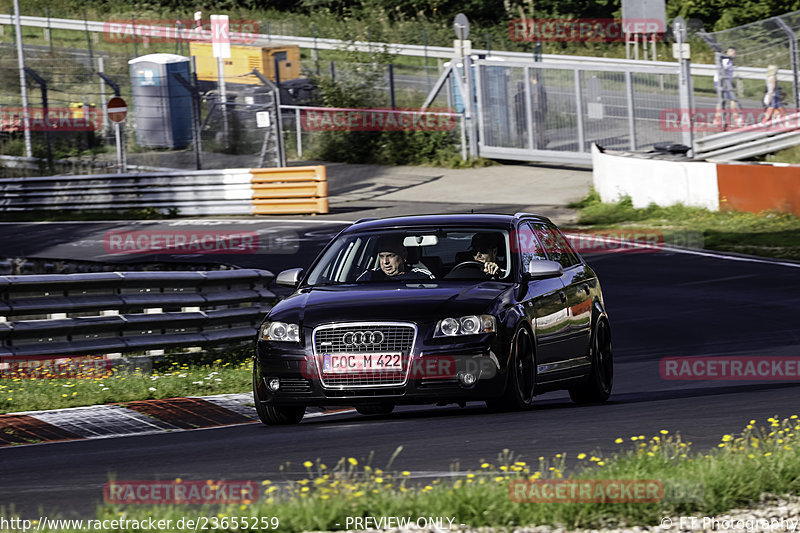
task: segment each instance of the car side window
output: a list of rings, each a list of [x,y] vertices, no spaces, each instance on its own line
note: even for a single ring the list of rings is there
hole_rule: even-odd
[[[512,241],[521,258],[522,272],[526,271],[531,261],[547,259],[544,249],[532,226],[528,222],[520,225],[515,239]]]
[[[581,262],[579,257],[564,236],[554,227],[543,224],[533,224],[537,235],[543,244],[549,258],[561,264],[564,269],[571,267]]]

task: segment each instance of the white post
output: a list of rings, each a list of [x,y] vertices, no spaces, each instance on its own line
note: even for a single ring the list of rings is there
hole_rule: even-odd
[[[114,124],[115,131],[116,145],[116,153],[117,159],[118,173],[123,173],[122,151],[120,129],[120,123],[116,122]]]
[[[24,142],[27,157],[32,157],[32,151],[30,129],[30,119],[29,115],[25,68],[24,56],[22,44],[21,27],[19,7],[19,0],[14,0],[15,22],[16,31],[15,31],[19,70],[20,83],[23,111],[23,120]]]
[[[107,125],[108,120],[107,105],[105,89],[105,82],[101,77],[100,82],[100,88],[102,107],[102,113],[101,117],[103,121],[103,129],[102,131],[105,143],[106,134],[108,130]],[[98,65],[98,73],[104,73],[104,57],[97,57]]]
[[[226,150],[228,147],[228,123],[227,108],[226,104],[227,100],[226,95],[226,87],[224,71],[224,59],[218,56],[217,60],[219,89],[222,108],[221,107],[223,122],[223,137]]]
[[[298,159],[302,158],[303,153],[302,142],[301,119],[301,111],[298,107],[295,114],[296,118],[296,131],[297,151],[297,155]]]

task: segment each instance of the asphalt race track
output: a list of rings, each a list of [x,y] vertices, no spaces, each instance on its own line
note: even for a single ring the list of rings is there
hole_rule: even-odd
[[[797,311],[800,307],[800,265],[659,250],[655,252],[598,254],[586,258],[599,274],[611,320],[616,372],[614,391],[609,402],[603,406],[575,407],[563,392],[541,396],[533,411],[501,414],[491,413],[478,403],[465,407],[402,407],[388,417],[366,417],[350,412],[309,419],[294,427],[277,428],[254,424],[141,436],[43,444],[0,449],[0,505],[10,506],[30,519],[45,514],[93,516],[95,506],[102,503],[102,486],[111,477],[120,480],[228,479],[281,481],[280,466],[290,460],[294,473],[305,475],[301,463],[319,457],[330,466],[343,456],[364,460],[374,450],[373,466],[383,467],[398,445],[404,446],[393,467],[410,471],[415,478],[447,473],[455,462],[461,470],[478,469],[483,459],[493,461],[505,447],[528,461],[566,451],[571,456],[596,449],[606,454],[619,448],[613,439],[638,435],[652,436],[662,429],[678,432],[696,448],[714,448],[723,434],[740,431],[750,420],[799,413],[798,382],[682,381],[661,379],[658,362],[664,357],[714,355],[797,356],[800,351]],[[342,224],[321,220],[283,228],[297,233],[301,244],[296,253],[264,256],[227,256],[228,262],[277,270],[307,263],[325,239],[330,238]],[[94,227],[60,224],[26,227],[51,241],[51,248],[69,249],[55,242],[84,243],[71,249],[85,257],[102,255],[102,224]],[[3,230],[5,254],[44,244],[28,235],[17,238]]]

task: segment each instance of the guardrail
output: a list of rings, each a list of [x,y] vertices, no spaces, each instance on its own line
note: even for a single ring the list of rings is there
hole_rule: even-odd
[[[263,169],[239,169],[122,174],[102,174],[83,176],[58,176],[0,179],[0,211],[17,211],[34,209],[51,210],[132,209],[151,208],[176,210],[179,215],[212,215],[328,213],[326,170],[324,166],[307,166]]]
[[[454,55],[453,47],[424,46],[395,43],[357,41],[280,35],[246,34],[230,32],[231,40],[243,39],[255,46],[261,46],[279,43],[297,45],[303,48],[323,50],[344,50],[366,52],[385,49],[389,53],[406,56],[452,59]],[[572,63],[589,67],[595,65],[641,66],[645,64],[660,67],[675,67],[678,62],[629,60],[630,59],[542,54],[542,61],[557,61],[561,63]],[[107,31],[106,23],[101,21],[91,21],[25,16],[20,16],[22,26],[96,32],[101,33]],[[473,54],[489,56],[493,59],[508,60],[531,60],[531,53],[480,49],[473,49]],[[736,67],[737,78],[763,80],[767,68]],[[713,76],[717,70],[714,64],[691,64],[691,74],[699,76]],[[175,31],[175,27],[136,24],[142,35],[158,34],[163,35],[165,30]],[[779,81],[793,81],[792,70],[782,68],[779,72]],[[0,14],[0,24],[12,25],[14,20],[12,15]]]
[[[756,124],[741,128],[706,136],[695,140],[694,145],[695,158],[711,159],[740,160],[769,153],[796,145],[800,142],[800,113],[786,115],[775,121],[771,121],[764,125]]]
[[[326,167],[322,166],[301,167],[251,169],[252,206],[252,214],[303,213],[328,213],[328,189]]]
[[[276,296],[266,288],[274,276],[269,271],[249,269],[197,272],[120,272],[54,275],[0,276],[0,364],[4,356],[55,356],[88,355],[163,349],[243,341],[253,338],[264,315],[270,308]]]

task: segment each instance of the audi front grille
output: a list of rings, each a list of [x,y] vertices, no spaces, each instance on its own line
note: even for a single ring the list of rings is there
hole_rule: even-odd
[[[417,329],[414,324],[393,322],[365,323],[346,323],[318,326],[312,333],[314,356],[322,387],[333,389],[403,386],[407,383],[411,357],[416,337]],[[388,370],[363,370],[356,372],[347,372],[333,373],[325,370],[323,360],[326,355],[342,355],[344,354],[362,356],[384,357],[398,353],[401,365],[400,371]]]

